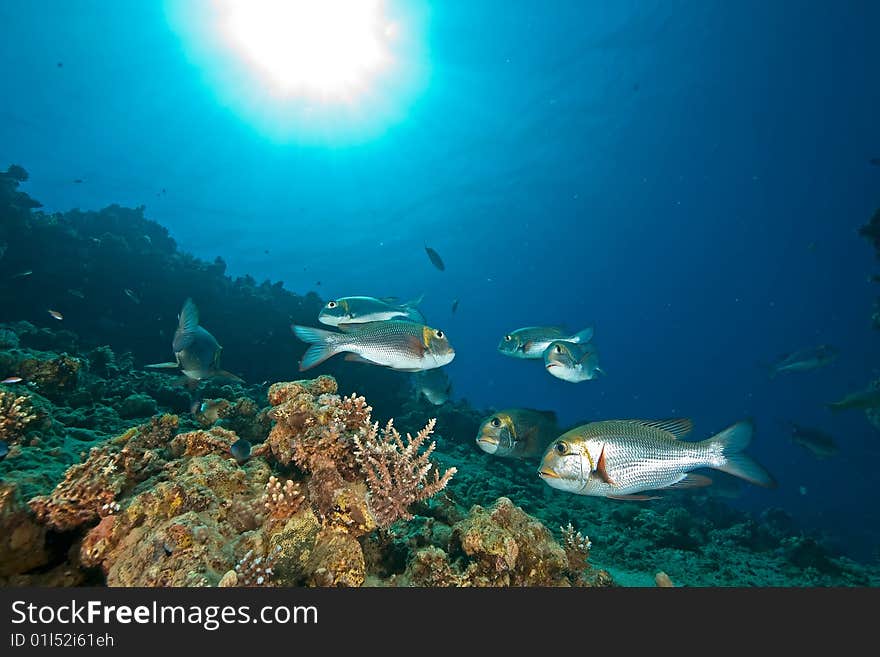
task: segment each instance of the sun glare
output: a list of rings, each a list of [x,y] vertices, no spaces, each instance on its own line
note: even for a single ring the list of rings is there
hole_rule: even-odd
[[[425,78],[421,25],[427,10],[424,0],[209,0],[199,2],[165,0],[169,22],[182,36],[188,57],[215,90],[221,103],[250,120],[258,129],[282,140],[327,142],[360,141],[381,133],[385,126],[406,118],[408,105],[422,86]]]
[[[393,26],[384,15],[382,4],[376,0],[232,0],[226,3],[226,14],[222,23],[225,35],[229,42],[281,95],[298,96],[326,102],[353,101],[370,86],[372,79],[390,64],[389,37],[394,34]]]

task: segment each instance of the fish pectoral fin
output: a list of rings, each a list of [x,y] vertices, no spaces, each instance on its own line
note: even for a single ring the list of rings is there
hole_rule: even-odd
[[[684,489],[705,487],[712,485],[713,481],[711,478],[703,475],[689,473],[677,482],[668,486],[664,487],[664,490],[675,489]]]
[[[618,495],[610,494],[605,497],[611,499],[627,501],[647,501],[661,499],[659,496],[649,496],[640,494],[626,495]]]
[[[520,350],[524,353],[526,353],[533,343],[533,341],[526,341],[521,345]]]
[[[609,476],[607,471],[605,454],[605,450],[604,445],[599,457],[596,467],[596,471],[600,478],[606,483],[610,485],[615,485],[615,483]]]
[[[175,369],[179,367],[178,362],[163,362],[165,363],[148,364],[144,366],[145,368],[158,369]]]
[[[415,353],[420,357],[424,356],[426,350],[426,346],[420,337],[416,336],[408,336],[406,339],[407,344],[412,350]]]

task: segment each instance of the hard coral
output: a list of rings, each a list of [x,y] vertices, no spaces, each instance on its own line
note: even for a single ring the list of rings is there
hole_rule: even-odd
[[[29,399],[26,395],[16,395],[11,392],[0,390],[0,439],[10,444],[14,444],[20,440],[28,426],[38,418],[32,408]]]
[[[407,509],[412,503],[430,498],[445,487],[456,471],[455,467],[450,468],[441,476],[435,468],[433,480],[428,480],[428,474],[434,465],[428,460],[436,445],[432,441],[422,454],[420,449],[434,429],[435,423],[433,418],[414,438],[408,432],[406,445],[390,419],[380,436],[377,422],[363,437],[354,434],[353,438],[356,448],[355,455],[362,467],[370,490],[370,507],[379,527],[387,527],[399,519],[409,519],[413,517]]]
[[[177,416],[156,417],[149,423],[133,429],[101,447],[92,448],[86,461],[68,469],[63,480],[50,495],[35,497],[28,503],[40,521],[59,531],[67,531],[94,521],[115,511],[116,499],[126,490],[146,479],[164,465],[165,461],[157,449],[167,444],[177,427]]]

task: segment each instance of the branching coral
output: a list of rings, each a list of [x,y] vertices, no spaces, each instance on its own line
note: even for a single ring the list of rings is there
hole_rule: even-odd
[[[298,485],[288,479],[284,485],[275,477],[271,476],[266,486],[266,490],[261,501],[270,519],[284,520],[295,514],[305,500]]]
[[[457,469],[450,468],[441,476],[435,468],[433,480],[428,480],[428,475],[434,465],[428,460],[436,445],[432,440],[423,453],[419,450],[434,430],[435,420],[431,419],[426,426],[413,437],[408,432],[406,445],[390,419],[380,436],[377,422],[363,437],[354,434],[353,440],[356,446],[355,455],[362,467],[370,490],[369,505],[379,527],[387,527],[399,519],[409,519],[413,517],[407,510],[412,503],[430,498],[445,487]]]
[[[7,391],[0,391],[0,439],[10,444],[19,441],[29,424],[37,418],[26,395],[17,396]]]
[[[573,574],[579,573],[588,568],[588,562],[590,550],[592,543],[587,536],[582,535],[580,531],[576,531],[573,525],[569,522],[566,527],[559,527],[562,534],[562,544],[565,551],[569,566],[569,572]]]

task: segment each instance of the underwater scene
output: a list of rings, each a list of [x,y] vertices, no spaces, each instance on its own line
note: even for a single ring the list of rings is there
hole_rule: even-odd
[[[850,2],[287,0],[118,1],[0,0],[0,586],[739,587],[872,587],[880,584],[880,519],[875,486],[880,449],[880,62],[880,3]]]

